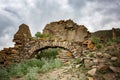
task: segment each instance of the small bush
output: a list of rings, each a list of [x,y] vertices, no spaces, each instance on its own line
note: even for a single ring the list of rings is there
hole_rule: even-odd
[[[40,67],[41,68],[43,64],[44,66],[44,62],[40,60],[34,59],[30,59],[32,60],[28,60],[28,61],[24,63],[30,67]]]
[[[96,46],[97,49],[99,49],[103,47],[99,44],[97,45]]]
[[[51,59],[52,58],[56,58],[57,53],[58,55],[59,48],[55,49],[54,49],[48,48],[50,49],[44,50],[38,53],[37,58],[37,59],[46,58]]]
[[[9,69],[9,73],[11,76],[20,77],[21,77],[27,73],[27,68],[29,67],[25,64],[24,63],[23,61],[22,63],[21,63],[17,65],[11,66]]]
[[[42,34],[41,32],[37,32],[35,35],[36,38],[46,38],[51,36],[47,34]]]
[[[95,45],[98,45],[100,41],[99,38],[95,37],[92,37],[92,40]]]
[[[62,66],[62,62],[56,59],[54,59],[52,64],[53,66],[53,68],[58,68]]]
[[[103,47],[100,45],[100,39],[96,37],[92,37],[92,40],[98,50],[99,49]]]
[[[42,59],[42,62],[43,60],[45,64],[42,66],[41,71],[41,72],[45,72],[55,68],[58,68],[62,66],[62,62],[56,59],[46,59],[48,60]]]
[[[28,72],[25,76],[24,79],[27,80],[38,80],[38,76],[39,68],[37,67],[30,67],[28,68]]]

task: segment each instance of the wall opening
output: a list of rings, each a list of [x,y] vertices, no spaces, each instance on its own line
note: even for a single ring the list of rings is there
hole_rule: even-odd
[[[48,58],[49,59],[51,58],[56,59],[54,58],[63,59],[70,59],[74,57],[72,54],[72,52],[69,52],[71,51],[67,49],[62,47],[57,46],[51,47],[47,46],[47,47],[42,48],[35,51],[31,57],[33,57],[37,59]]]

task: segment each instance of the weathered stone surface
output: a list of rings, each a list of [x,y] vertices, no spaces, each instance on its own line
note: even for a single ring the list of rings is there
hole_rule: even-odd
[[[120,74],[120,67],[116,67],[111,66],[109,67],[113,72],[117,73],[115,72],[119,72]]]
[[[14,49],[10,51],[12,52],[10,53],[14,54],[18,54],[18,51]]]
[[[14,45],[22,45],[23,44],[25,39],[28,38],[32,37],[31,36],[31,33],[28,26],[25,24],[23,24],[19,26],[19,30],[17,32],[14,36],[13,42],[17,43]]]
[[[92,40],[89,39],[85,41],[84,40],[83,45],[87,45],[87,47],[90,51],[94,51],[96,49],[94,44]]]
[[[71,20],[67,20],[65,21],[61,20],[63,21],[53,22],[51,23],[46,25],[43,31],[44,34],[49,34],[53,36],[55,36],[62,40],[73,41],[78,41],[82,42],[88,38],[89,38],[90,34],[87,29],[84,25],[78,25]]]
[[[97,69],[95,68],[90,70],[87,72],[87,73],[92,76],[95,76]]]
[[[92,77],[88,77],[88,80],[94,80],[94,78]]]
[[[85,61],[84,59],[85,66],[88,70],[93,64],[94,66],[94,62],[88,59],[86,59]]]
[[[112,61],[116,61],[117,59],[117,57],[112,57],[111,59]]]
[[[103,57],[103,53],[99,52],[95,54],[99,57]]]
[[[111,54],[105,53],[103,54],[104,58],[107,58],[109,59],[113,56],[109,55]]]

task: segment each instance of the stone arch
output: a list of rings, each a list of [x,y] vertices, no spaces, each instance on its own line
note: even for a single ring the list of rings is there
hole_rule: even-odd
[[[28,41],[30,42],[26,44],[24,50],[23,49],[24,53],[23,51],[24,55],[23,53],[22,55],[24,59],[28,59],[32,57],[30,56],[36,53],[34,52],[37,52],[42,49],[50,47],[51,48],[59,47],[60,48],[70,51],[72,54],[73,55],[76,57],[78,57],[78,53],[79,54],[81,50],[80,51],[81,47],[79,44],[67,41],[49,41],[35,40],[37,41],[34,40],[32,41]]]
[[[33,54],[28,58],[31,58],[35,56],[37,54],[39,53],[37,52],[50,48],[58,48],[69,51],[71,53],[73,52],[69,49],[61,46],[45,46],[39,49],[35,49],[37,50],[33,51]],[[72,56],[74,57],[73,54]]]

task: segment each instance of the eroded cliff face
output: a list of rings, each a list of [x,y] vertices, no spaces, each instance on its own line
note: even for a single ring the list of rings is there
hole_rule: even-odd
[[[83,25],[78,25],[71,20],[65,20],[67,21],[62,20],[57,22],[53,22],[51,23],[46,25],[43,31],[44,34],[48,34],[53,36],[56,37],[58,38],[56,39],[71,41],[77,41],[82,42],[91,36],[90,35],[90,34],[86,27]]]

